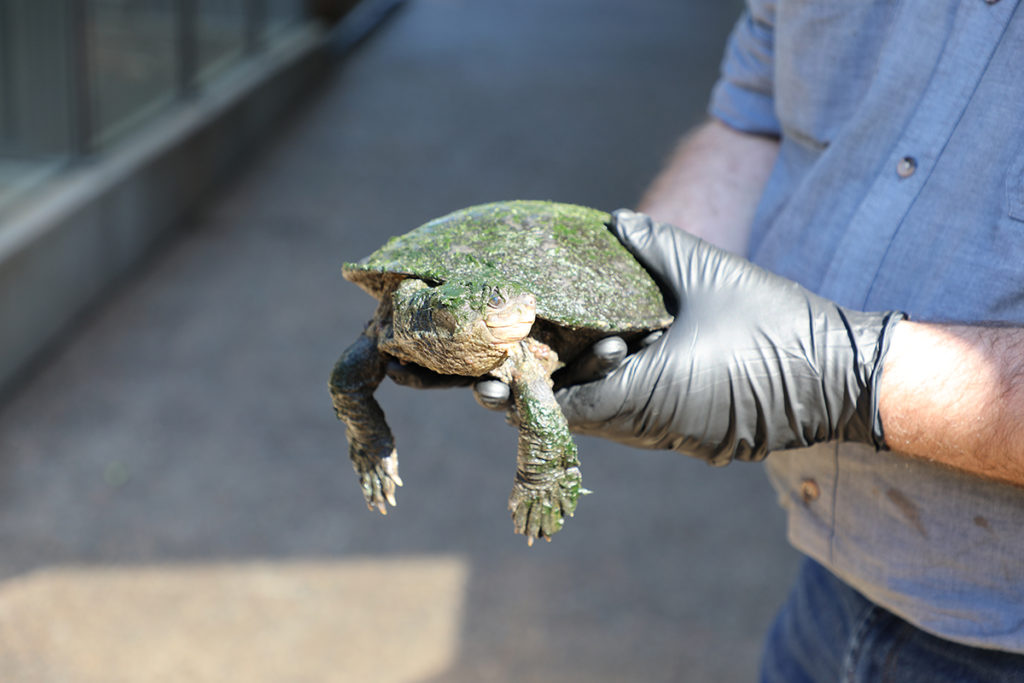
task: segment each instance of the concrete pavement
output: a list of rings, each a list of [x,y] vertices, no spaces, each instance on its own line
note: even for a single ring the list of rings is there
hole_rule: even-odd
[[[455,208],[503,198],[552,198],[610,209],[633,204],[679,134],[701,117],[726,32],[739,8],[729,3],[589,0],[414,0],[343,63],[318,95],[302,104],[230,186],[209,201],[167,246],[84,322],[44,366],[0,408],[0,681],[753,681],[762,636],[795,568],[795,554],[785,545],[783,520],[759,465],[713,469],[676,454],[638,452],[592,439],[579,439],[585,485],[593,491],[554,542],[530,548],[512,532],[505,505],[514,470],[515,432],[460,389],[423,393],[387,385],[378,393],[397,435],[404,482],[397,508],[385,518],[365,510],[325,388],[332,363],[373,311],[373,301],[339,276],[340,262],[363,256],[394,235]]]

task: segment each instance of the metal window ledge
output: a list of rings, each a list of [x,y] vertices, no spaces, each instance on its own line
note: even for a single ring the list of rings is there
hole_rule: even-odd
[[[26,367],[57,340],[88,307],[194,207],[200,199],[233,173],[244,153],[265,136],[301,93],[323,78],[331,64],[322,29],[311,25],[247,60],[206,89],[177,104],[123,141],[59,174],[0,219],[0,397],[10,388]]]

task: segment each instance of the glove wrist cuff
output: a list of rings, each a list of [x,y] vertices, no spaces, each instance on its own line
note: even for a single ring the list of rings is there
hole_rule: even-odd
[[[842,436],[845,440],[866,442],[879,450],[888,450],[885,440],[884,431],[879,411],[880,383],[885,361],[891,342],[893,328],[900,322],[908,318],[907,314],[899,311],[891,311],[881,314],[875,314],[880,316],[873,342],[869,342],[862,347],[863,355],[862,391],[856,413]]]

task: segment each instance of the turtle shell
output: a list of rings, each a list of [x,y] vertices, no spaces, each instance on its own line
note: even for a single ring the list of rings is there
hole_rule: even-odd
[[[403,277],[416,277],[432,283],[461,282],[514,283],[531,291],[537,299],[537,317],[570,329],[622,332],[659,329],[672,322],[656,283],[606,226],[611,217],[605,212],[585,207],[554,202],[521,200],[493,203],[466,208],[431,221],[403,235],[395,237],[361,262],[343,265],[343,275],[379,299],[389,293]]]

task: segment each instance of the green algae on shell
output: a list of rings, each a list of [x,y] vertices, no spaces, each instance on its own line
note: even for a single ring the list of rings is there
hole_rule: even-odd
[[[554,202],[518,200],[468,207],[431,221],[403,235],[393,238],[362,262],[343,264],[343,275],[379,299],[390,292],[402,277],[416,277],[432,283],[471,282],[494,286],[511,285],[531,291],[537,299],[537,316],[565,327],[613,332],[623,332],[663,328],[672,321],[655,282],[606,227],[611,217],[605,212],[581,206]]]

